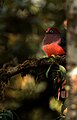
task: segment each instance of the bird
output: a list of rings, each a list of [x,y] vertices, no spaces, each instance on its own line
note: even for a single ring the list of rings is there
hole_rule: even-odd
[[[56,55],[54,56],[58,55],[62,55],[66,54],[66,43],[65,34],[63,34],[59,31],[57,27],[49,27],[46,31],[45,36],[43,40],[42,47],[43,51],[47,54],[46,55],[50,57],[52,55]]]
[[[64,32],[64,34],[59,31],[57,27],[49,27],[46,31],[45,36],[43,40],[42,47],[43,50],[49,58],[50,56],[54,55],[56,56],[59,55],[65,55],[66,53],[66,36]],[[58,100],[59,100],[61,96],[62,98],[66,96],[66,90],[65,92],[65,96],[63,91],[58,91]],[[64,82],[62,84],[62,88],[64,88],[64,83],[66,83],[66,80],[64,80]]]

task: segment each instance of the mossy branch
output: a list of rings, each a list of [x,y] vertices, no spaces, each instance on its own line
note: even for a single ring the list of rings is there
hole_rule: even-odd
[[[11,64],[9,62],[8,65],[9,67],[6,68],[6,66],[1,68],[0,71],[0,80],[3,81],[7,82],[7,79],[11,78],[11,77],[20,73],[28,74],[29,73],[33,73],[33,71],[38,71],[39,68],[41,73],[41,70],[44,68],[45,69],[49,67],[53,62],[53,65],[55,60],[56,62],[56,64],[62,64],[64,66],[66,62],[66,56],[55,56],[57,57],[50,56],[52,57],[47,57],[39,59],[35,59],[35,58],[25,60],[22,64],[18,64],[18,65],[13,67],[9,65]],[[54,60],[51,59],[55,58],[54,59]],[[40,69],[41,67],[42,69]]]

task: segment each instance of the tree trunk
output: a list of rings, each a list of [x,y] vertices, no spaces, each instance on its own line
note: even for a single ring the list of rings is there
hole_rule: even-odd
[[[66,11],[68,20],[67,39],[67,71],[68,69],[67,74],[67,81],[69,85],[66,87],[69,91],[68,102],[68,112],[66,118],[66,120],[77,120],[77,0],[67,0],[67,13]]]

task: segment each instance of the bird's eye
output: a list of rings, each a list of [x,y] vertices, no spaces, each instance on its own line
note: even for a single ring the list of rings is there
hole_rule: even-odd
[[[54,30],[50,30],[50,33],[54,33]]]
[[[46,30],[46,34],[60,34],[60,32],[55,28],[49,28]]]

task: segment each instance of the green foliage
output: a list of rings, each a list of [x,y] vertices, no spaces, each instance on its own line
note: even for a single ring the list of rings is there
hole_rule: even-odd
[[[62,83],[66,80],[66,70],[63,66],[58,64],[56,60],[56,58],[57,57],[53,56],[48,60],[50,62],[51,60],[52,63],[48,68],[46,72],[46,77],[50,79],[51,79],[52,87],[54,88],[55,92],[60,88],[62,87]],[[59,81],[59,82],[58,83],[58,81]],[[56,93],[55,94],[56,96]]]
[[[13,115],[11,111],[9,110],[2,110],[4,111],[0,112],[0,120],[13,120]]]
[[[64,110],[67,108],[68,100],[68,99],[65,99],[65,100],[62,106],[62,111],[61,111],[63,115]]]

